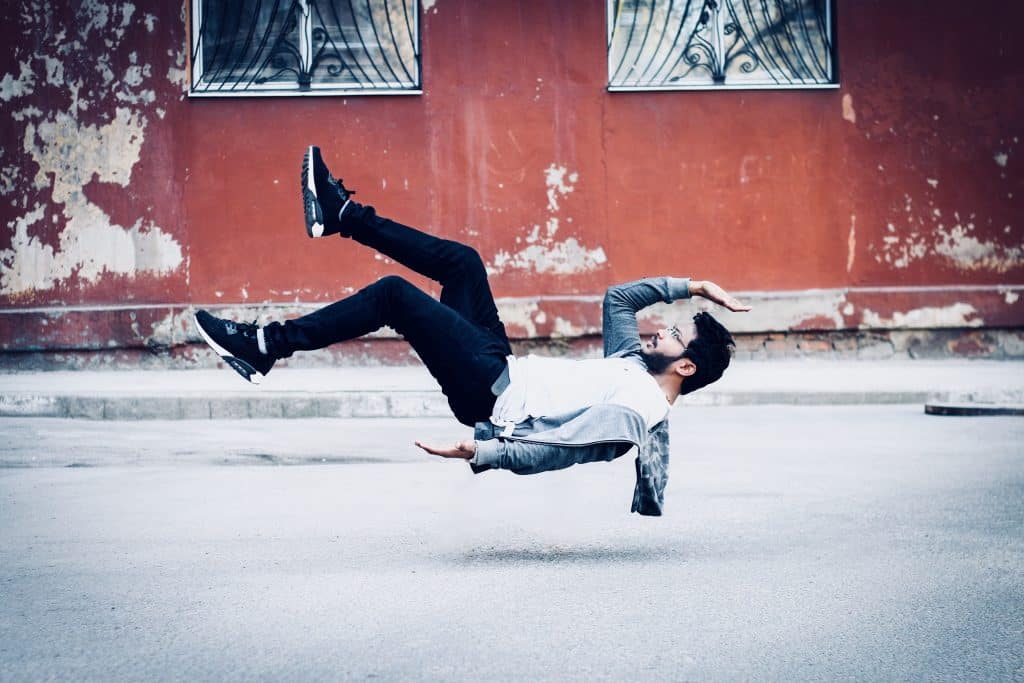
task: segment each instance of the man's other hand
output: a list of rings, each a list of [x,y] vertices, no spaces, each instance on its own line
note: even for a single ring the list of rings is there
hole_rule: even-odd
[[[442,457],[462,459],[468,460],[473,458],[476,452],[476,443],[472,440],[467,441],[457,441],[453,447],[437,447],[428,445],[416,440],[414,444],[428,453]]]
[[[737,299],[713,282],[709,281],[698,281],[690,282],[690,291],[691,295],[701,296],[721,305],[734,312],[743,312],[750,311],[751,307],[743,304]]]

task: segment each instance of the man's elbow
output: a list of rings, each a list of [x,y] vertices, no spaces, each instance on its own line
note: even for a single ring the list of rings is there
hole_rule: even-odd
[[[607,309],[609,306],[624,303],[623,286],[619,284],[608,287],[605,293],[603,301],[603,307]]]

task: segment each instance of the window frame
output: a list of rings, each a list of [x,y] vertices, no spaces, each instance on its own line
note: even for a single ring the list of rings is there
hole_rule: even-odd
[[[606,63],[607,67],[606,90],[610,92],[668,92],[691,91],[746,91],[769,90],[835,90],[841,87],[840,79],[836,0],[825,0],[826,8],[826,20],[829,30],[830,61],[832,81],[827,83],[753,83],[749,82],[727,83],[662,84],[654,85],[617,85],[612,83],[614,71],[611,47],[615,28],[614,17],[616,0],[606,0]]]
[[[284,90],[280,85],[251,83],[245,88],[228,89],[211,83],[207,89],[196,89],[203,81],[203,45],[194,38],[199,34],[202,24],[202,0],[189,0],[185,3],[187,11],[186,21],[188,57],[187,74],[188,87],[187,94],[189,98],[214,98],[225,97],[248,98],[283,97],[343,97],[383,95],[388,96],[423,95],[421,12],[419,0],[413,0],[412,25],[415,74],[416,87],[407,88],[385,87],[369,87],[359,88],[312,82],[307,89],[296,87]]]

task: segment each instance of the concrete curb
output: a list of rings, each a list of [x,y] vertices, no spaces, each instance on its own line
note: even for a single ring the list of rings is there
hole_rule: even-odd
[[[0,396],[0,417],[47,417],[101,420],[148,420],[305,418],[320,417],[351,418],[380,417],[434,417],[451,415],[441,392],[393,392],[388,397],[378,392],[342,392],[324,395],[264,394],[257,397],[243,396],[180,396],[176,397],[144,395],[92,396],[63,396],[28,394],[9,394]]]
[[[43,417],[100,420],[184,420],[191,419],[451,417],[447,402],[424,367],[417,366],[396,367],[344,367],[313,369],[283,368],[269,375],[260,386],[249,385],[228,369],[165,371],[0,372],[0,417]],[[1024,403],[1024,363],[1001,361],[913,361],[797,362],[777,361],[762,363],[743,363],[742,368],[703,390],[683,397],[681,407],[689,406],[923,404],[930,399],[947,402],[1011,404]]]
[[[299,395],[293,393],[265,394],[258,396],[172,396],[132,395],[104,396],[17,394],[0,395],[0,417],[39,417],[99,420],[138,420],[348,418],[450,417],[451,413],[441,392],[405,391],[383,395],[379,392],[346,392]],[[796,405],[920,404],[928,398],[927,392],[909,391],[817,392],[778,391],[711,394],[686,400],[686,405],[699,406]]]

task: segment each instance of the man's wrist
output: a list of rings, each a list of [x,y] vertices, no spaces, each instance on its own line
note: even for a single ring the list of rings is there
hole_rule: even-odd
[[[501,442],[497,439],[482,441],[479,440],[475,441],[476,451],[473,457],[468,461],[472,464],[480,466],[488,466],[496,468],[500,466],[500,448]]]

